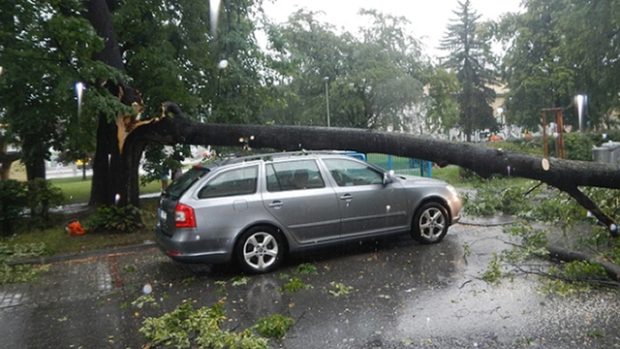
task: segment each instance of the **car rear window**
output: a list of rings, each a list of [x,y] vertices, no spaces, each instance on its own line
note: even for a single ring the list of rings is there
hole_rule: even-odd
[[[189,188],[199,179],[209,172],[209,168],[195,167],[189,170],[173,181],[167,189],[165,190],[164,195],[165,196],[175,200],[179,199],[184,192]]]

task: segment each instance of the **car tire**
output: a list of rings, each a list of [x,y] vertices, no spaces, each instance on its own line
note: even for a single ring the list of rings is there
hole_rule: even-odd
[[[449,226],[449,216],[444,206],[437,202],[428,202],[424,204],[415,212],[412,225],[412,234],[413,238],[421,243],[426,244],[439,243],[445,236]]]
[[[241,269],[250,273],[266,273],[276,269],[283,259],[285,246],[283,239],[280,233],[273,228],[266,226],[258,226],[249,229],[238,239],[235,250],[237,261]]]

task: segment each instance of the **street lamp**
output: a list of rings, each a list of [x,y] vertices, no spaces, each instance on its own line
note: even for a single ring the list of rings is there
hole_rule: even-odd
[[[0,67],[0,76],[1,76],[3,72],[3,68],[1,65]]]
[[[221,0],[209,0],[210,21],[211,25],[211,32],[212,36],[216,36],[217,25],[220,6],[221,4]]]
[[[85,88],[84,83],[81,82],[77,82],[75,85],[75,89],[77,98],[78,110],[78,118],[80,117],[82,104],[82,100],[83,92]]]
[[[329,76],[325,76],[324,79],[325,83],[325,87],[326,105],[327,123],[327,127],[330,127],[330,116],[329,97],[329,90],[328,86],[329,80]]]
[[[578,127],[580,132],[585,132],[588,126],[588,117],[587,112],[588,100],[588,96],[584,94],[579,94],[574,97],[575,106],[577,110],[578,122]]]

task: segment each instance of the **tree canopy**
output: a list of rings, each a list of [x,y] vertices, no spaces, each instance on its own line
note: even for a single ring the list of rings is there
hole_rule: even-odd
[[[540,109],[552,107],[566,108],[568,117],[574,120],[573,97],[578,94],[587,94],[589,101],[589,113],[593,126],[608,128],[614,126],[614,116],[620,105],[618,94],[620,90],[620,81],[617,77],[620,72],[620,0],[604,0],[593,2],[588,2],[573,0],[530,0],[524,2],[525,11],[520,14],[511,14],[504,17],[499,26],[499,33],[508,49],[503,61],[503,75],[508,88],[507,101],[507,114],[510,121],[517,124],[530,127],[538,126],[540,115]]]
[[[448,26],[446,34],[441,43],[441,48],[449,52],[444,62],[443,66],[456,72],[460,87],[458,94],[459,116],[458,123],[462,128],[469,142],[473,131],[481,129],[496,129],[496,124],[490,104],[494,101],[496,95],[492,87],[497,83],[492,69],[493,59],[490,53],[489,45],[484,36],[479,24],[480,17],[471,6],[470,1],[459,2],[459,9],[453,12],[455,16]]]
[[[410,129],[411,121],[406,115],[413,112],[413,106],[421,101],[425,64],[417,40],[408,33],[406,19],[382,14],[373,10],[363,10],[359,14],[368,18],[369,25],[356,34],[348,32],[339,33],[331,26],[316,19],[316,14],[300,10],[291,16],[287,22],[281,25],[271,25],[269,29],[273,64],[279,83],[279,93],[286,105],[279,110],[271,110],[277,122],[300,125],[326,125],[326,96],[328,94],[332,125],[365,128],[379,128]]]

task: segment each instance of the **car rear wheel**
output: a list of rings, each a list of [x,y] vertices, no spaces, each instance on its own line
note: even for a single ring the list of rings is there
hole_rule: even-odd
[[[252,228],[245,232],[238,241],[236,247],[236,254],[238,263],[243,270],[252,273],[264,273],[269,272],[277,268],[283,258],[284,252],[284,244],[280,234],[274,229],[270,227],[261,226]]]
[[[412,230],[412,234],[415,239],[422,243],[427,244],[440,242],[446,234],[449,226],[448,214],[444,206],[436,202],[428,202],[421,206],[416,212],[414,216]]]

